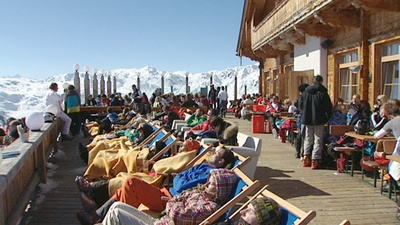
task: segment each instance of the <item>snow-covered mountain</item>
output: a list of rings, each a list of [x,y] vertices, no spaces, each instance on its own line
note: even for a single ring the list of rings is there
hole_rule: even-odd
[[[0,116],[5,113],[5,116],[13,116],[19,118],[28,115],[33,112],[43,112],[45,108],[44,103],[44,97],[47,91],[50,83],[55,82],[59,84],[61,94],[63,83],[73,84],[74,73],[68,73],[51,77],[44,80],[37,80],[25,78],[19,76],[0,78]],[[165,93],[171,93],[171,88],[175,94],[186,93],[186,71],[166,72],[147,66],[139,69],[120,69],[112,70],[111,73],[116,74],[117,82],[117,91],[124,95],[132,91],[131,88],[132,84],[137,84],[137,74],[140,73],[140,90],[150,96],[157,88],[161,88],[161,74],[164,72]],[[230,68],[220,71],[210,71],[202,73],[188,73],[190,93],[199,93],[201,88],[209,87],[210,83],[210,73],[213,72],[213,82],[215,86],[227,86],[228,94],[230,100],[234,99],[234,80],[235,74],[237,71],[238,87],[238,97],[245,93],[245,86],[247,86],[247,93],[254,93],[258,92],[258,87],[259,69],[257,65],[249,65],[249,66]],[[84,73],[80,72],[80,79],[81,90],[83,90],[83,83]],[[97,79],[100,80],[99,74]]]

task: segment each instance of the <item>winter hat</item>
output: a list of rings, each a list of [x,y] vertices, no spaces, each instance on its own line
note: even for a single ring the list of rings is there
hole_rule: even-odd
[[[196,140],[189,138],[191,139],[187,139],[186,142],[188,151],[196,150],[200,148],[200,143]]]
[[[257,198],[251,201],[250,204],[252,204],[254,208],[256,213],[257,219],[260,225],[276,225],[280,224],[280,221],[282,212],[279,205],[273,199],[265,197],[261,198]]]

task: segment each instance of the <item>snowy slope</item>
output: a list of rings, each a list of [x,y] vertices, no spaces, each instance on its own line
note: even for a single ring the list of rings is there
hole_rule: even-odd
[[[39,111],[44,111],[44,97],[48,89],[49,84],[53,82],[58,83],[60,88],[59,93],[61,94],[63,83],[73,84],[74,73],[68,73],[55,76],[42,80],[36,80],[20,77],[4,78],[0,78],[0,115],[13,116],[18,118],[29,115],[32,112]],[[150,97],[152,92],[161,86],[161,74],[164,72],[165,92],[169,94],[172,85],[174,94],[186,93],[186,71],[166,72],[148,66],[138,69],[118,69],[110,71],[112,74],[116,73],[117,81],[117,92],[124,94],[131,92],[131,85],[137,83],[137,74],[140,73],[140,89]],[[193,93],[199,92],[202,87],[209,87],[210,81],[210,73],[213,72],[213,82],[215,86],[227,86],[229,99],[232,100],[234,96],[234,80],[235,72],[237,72],[238,84],[238,98],[243,94],[247,84],[247,93],[254,93],[258,92],[258,86],[259,69],[257,65],[250,65],[250,66],[230,68],[220,71],[210,71],[202,73],[188,73],[190,91]],[[81,90],[83,90],[83,81],[84,75],[81,71]],[[100,77],[98,74],[98,79],[100,82]]]

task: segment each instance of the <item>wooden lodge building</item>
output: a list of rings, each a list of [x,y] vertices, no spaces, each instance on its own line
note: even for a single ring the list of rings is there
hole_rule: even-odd
[[[324,84],[328,89],[332,101],[340,97],[349,103],[353,94],[360,94],[362,100],[366,100],[372,105],[378,95],[385,94],[388,98],[399,99],[400,21],[400,0],[245,0],[237,49],[238,57],[247,57],[260,63],[259,92],[263,94],[277,93],[281,99],[289,98],[294,101],[298,96],[297,86],[303,83],[312,83],[313,76],[319,74],[324,77]]]

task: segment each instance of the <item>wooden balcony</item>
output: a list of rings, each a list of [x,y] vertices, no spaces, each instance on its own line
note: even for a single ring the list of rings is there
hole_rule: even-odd
[[[266,17],[255,27],[252,33],[251,41],[253,50],[259,49],[264,45],[268,43],[290,29],[294,28],[295,25],[303,21],[312,16],[317,12],[327,5],[334,1],[332,0],[284,0]]]

